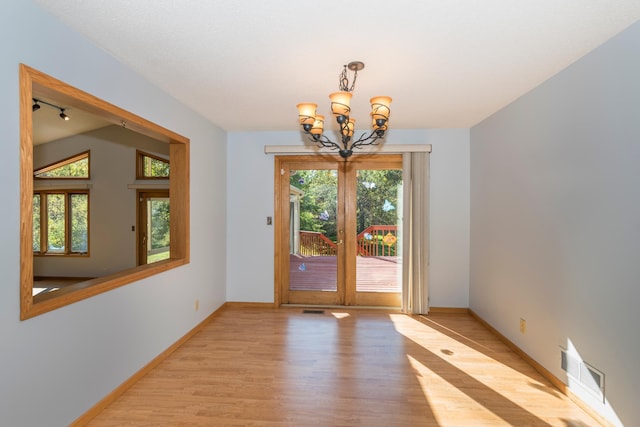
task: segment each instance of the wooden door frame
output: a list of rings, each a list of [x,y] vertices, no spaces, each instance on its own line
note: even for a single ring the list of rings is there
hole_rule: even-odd
[[[346,161],[337,156],[319,155],[297,155],[275,156],[274,170],[274,305],[277,307],[290,300],[288,286],[283,286],[289,283],[289,270],[284,267],[284,258],[289,256],[289,235],[290,212],[288,200],[290,185],[289,179],[282,179],[283,175],[289,176],[289,171],[295,168],[295,162],[314,163],[325,166],[325,169],[332,169],[335,165],[340,179],[345,183],[338,186],[338,207],[343,210],[342,215],[337,215],[338,236],[342,235],[343,244],[338,246],[337,261],[338,272],[344,272],[343,276],[338,278],[337,304],[348,306],[362,306],[375,305],[374,300],[384,300],[384,306],[400,306],[401,297],[397,294],[384,296],[377,294],[375,299],[365,293],[356,293],[356,258],[343,256],[346,248],[356,248],[356,221],[346,222],[345,218],[355,216],[357,192],[355,184],[356,176],[353,168],[374,168],[378,165],[393,163],[402,169],[402,155],[398,154],[381,155],[369,154],[353,155]],[[313,291],[301,291],[307,293],[313,301]],[[318,297],[318,303],[327,304],[322,298]]]
[[[148,197],[153,197],[170,198],[170,194],[169,189],[136,189],[136,230],[137,228],[136,237],[136,265],[138,266],[147,264],[146,262],[141,264],[142,258],[142,252],[144,249],[141,240],[141,233],[146,230],[147,205],[141,199],[143,196]]]
[[[288,199],[290,186],[289,179],[289,170],[294,169],[301,169],[295,165],[304,163],[306,168],[311,163],[320,170],[337,170],[339,180],[343,179],[342,174],[344,173],[338,161],[339,157],[332,156],[295,155],[297,156],[276,156],[274,171],[274,256],[274,297],[275,305],[279,306],[290,299],[290,292],[287,286],[283,285],[289,283],[289,270],[283,268],[285,257],[289,257],[289,249],[290,231],[288,225],[290,221],[290,213]],[[336,276],[337,284],[337,292],[332,293],[317,291],[290,291],[294,292],[304,292],[314,304],[331,305],[344,305],[344,276]],[[344,243],[337,246],[336,258],[338,272],[344,271]],[[344,230],[344,215],[337,215],[336,230]],[[344,200],[343,190],[338,186],[337,201]],[[342,208],[338,202],[338,209]]]

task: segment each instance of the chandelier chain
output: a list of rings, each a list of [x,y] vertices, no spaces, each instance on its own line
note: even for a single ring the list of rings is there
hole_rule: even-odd
[[[357,78],[358,69],[355,69],[354,72],[353,79],[350,87],[349,82],[347,70],[347,65],[343,65],[345,66],[339,76],[339,90],[346,92],[353,92]]]

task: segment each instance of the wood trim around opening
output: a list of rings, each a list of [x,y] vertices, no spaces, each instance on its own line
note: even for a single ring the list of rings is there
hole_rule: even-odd
[[[189,168],[189,139],[67,84],[21,63],[19,67],[20,111],[20,256],[21,261],[20,280],[20,319],[24,320],[56,309],[142,279],[186,264],[190,263],[189,250],[189,195],[190,191]],[[46,299],[34,301],[33,294],[32,209],[33,181],[33,133],[32,100],[35,95],[54,99],[67,106],[83,110],[120,126],[163,142],[170,144],[171,173],[170,186],[171,220],[170,228],[171,240],[170,244],[171,258],[151,265],[137,267],[80,283],[48,295]]]

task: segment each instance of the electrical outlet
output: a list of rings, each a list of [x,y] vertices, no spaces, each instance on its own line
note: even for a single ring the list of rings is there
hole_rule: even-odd
[[[526,320],[522,318],[520,318],[520,331],[522,334],[526,333]]]
[[[197,311],[199,310],[199,299],[196,299],[195,302],[194,307],[196,312]]]

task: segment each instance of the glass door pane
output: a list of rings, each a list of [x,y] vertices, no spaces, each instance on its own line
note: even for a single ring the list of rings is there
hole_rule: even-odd
[[[356,177],[356,293],[400,293],[402,285],[402,262],[398,252],[401,236],[399,232],[399,208],[402,203],[402,169],[357,169]]]
[[[298,169],[289,171],[290,188],[289,193],[289,291],[300,291],[338,292],[338,246],[339,242],[338,229],[338,171],[334,169]]]

